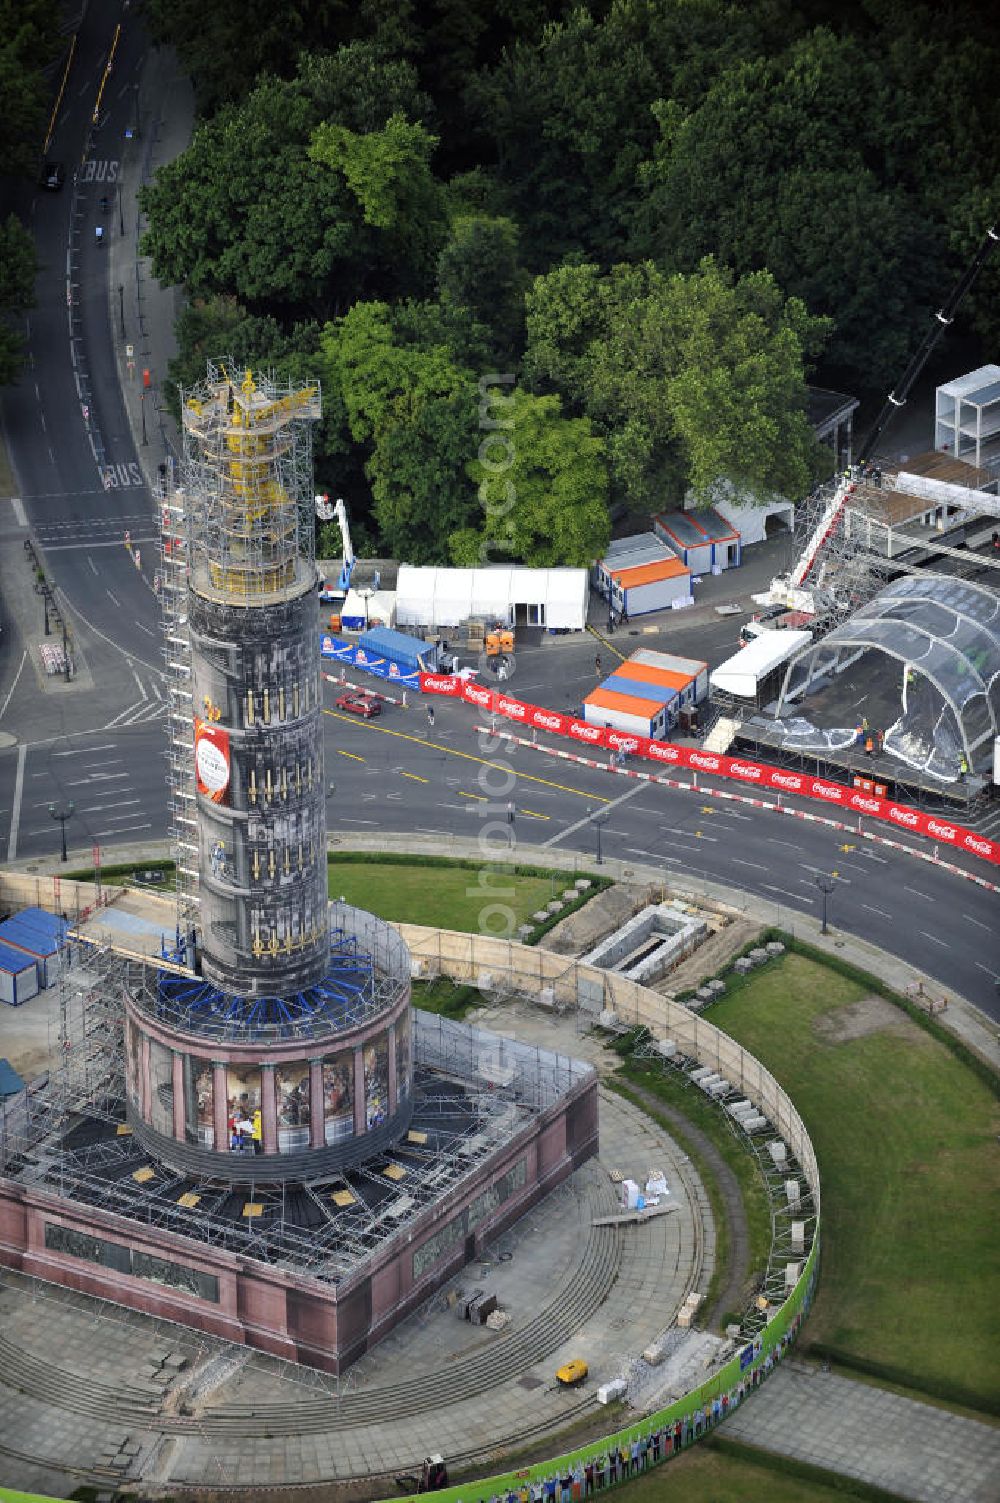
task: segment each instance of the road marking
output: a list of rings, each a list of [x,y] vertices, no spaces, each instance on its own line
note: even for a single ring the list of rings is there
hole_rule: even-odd
[[[75,748],[53,752],[52,756],[60,757],[86,755],[117,748],[118,743],[106,743],[87,748]],[[102,765],[112,761],[120,761],[123,759],[110,759],[102,758]]]
[[[66,551],[78,551],[82,541],[61,543],[51,543],[43,538],[42,543],[45,552]],[[92,540],[88,538],[85,544],[87,550],[111,548],[121,549],[123,545],[120,539],[114,540]],[[158,538],[137,536],[132,539],[133,545],[154,545],[158,542]]]
[[[81,812],[102,812],[106,810],[140,803],[141,799],[127,799],[108,804],[102,804],[87,806],[82,806]]]
[[[337,748],[338,754],[359,762],[364,762],[365,758],[357,754],[347,751],[342,748]]]
[[[88,559],[88,563],[94,575],[97,576],[99,572],[93,560],[88,553],[87,557]]]
[[[997,981],[1000,981],[1000,975],[979,962],[973,963],[980,969]]]
[[[770,884],[762,884],[762,890],[779,893],[793,900],[797,903],[804,901],[810,903],[814,902],[813,898],[804,895],[796,892],[791,892],[778,886]]]
[[[860,906],[890,921],[894,916],[871,905],[862,903]]]
[[[24,509],[23,503],[19,497],[12,497],[11,502],[17,525],[22,528],[27,528],[28,523]]]
[[[83,786],[98,781],[117,780],[129,777],[128,771],[116,774],[94,773],[85,778],[68,782],[67,786]]]
[[[344,816],[338,816],[338,824],[351,824],[369,826],[376,826],[378,822],[374,821]]]
[[[8,863],[16,858],[17,844],[24,776],[24,770],[27,747],[22,743],[18,750],[18,759],[8,844]]]
[[[116,597],[110,589],[106,589],[106,593],[116,608],[120,609],[120,603]]]
[[[943,948],[952,948],[947,943],[936,936],[931,934],[926,931],[919,931],[923,936]]]
[[[407,778],[426,784],[429,780],[426,778],[416,774],[400,769],[401,775]]]
[[[583,818],[568,826],[542,843],[543,847],[547,847],[585,827],[591,824],[593,811],[589,810]],[[642,787],[641,783],[632,788],[627,790],[615,800],[608,800],[595,795],[594,802],[604,805],[608,811],[622,803],[636,796]],[[566,790],[574,793],[578,790]],[[561,785],[550,785],[557,787]]]
[[[142,630],[152,637],[156,637],[158,633],[156,633],[142,623],[137,620],[134,624],[135,624],[137,628]]]
[[[150,829],[152,824],[148,822],[124,827],[120,830],[110,829],[101,830],[94,832],[97,838],[123,834],[130,830]]]
[[[968,915],[962,914],[961,917],[966,921],[992,934],[995,931],[989,926],[984,924]]]
[[[498,762],[489,758],[477,756],[458,749],[427,741],[424,737],[373,724],[369,720],[364,727],[368,731],[408,741],[424,749],[428,747],[448,755],[472,762],[479,766],[490,767],[503,772],[510,771],[509,764]],[[518,780],[546,786],[592,802],[609,805],[612,801],[600,795],[591,793],[519,770],[517,774]],[[325,707],[322,713],[357,727],[357,718],[341,714]],[[399,794],[388,794],[389,798],[400,798]]]
[[[744,860],[737,858],[729,857],[730,864],[744,866],[755,870],[759,870],[759,863]]]
[[[458,790],[458,796],[472,800],[486,802],[487,800],[485,796],[471,793],[462,790]]]
[[[531,817],[544,820],[550,820],[553,816],[526,808],[519,808],[516,813]]]
[[[0,709],[0,722],[2,722],[9,703],[17,686],[29,652],[25,649],[15,677],[2,706]]]
[[[904,890],[912,893],[928,901],[935,901],[933,898],[919,890],[909,887],[904,884]]]

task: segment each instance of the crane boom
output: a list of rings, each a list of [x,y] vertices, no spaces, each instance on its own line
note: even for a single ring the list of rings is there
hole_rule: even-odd
[[[910,389],[940,338],[952,321],[960,305],[1000,238],[996,225],[989,228],[944,305],[935,314],[933,324],[912,357],[897,386],[889,393],[877,418],[863,441],[858,456],[858,461],[863,463],[870,458],[883,431],[896,411],[905,405]]]

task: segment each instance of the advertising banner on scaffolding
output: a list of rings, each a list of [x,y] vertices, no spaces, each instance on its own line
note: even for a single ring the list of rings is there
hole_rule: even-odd
[[[1000,842],[992,841],[938,814],[929,814],[859,788],[850,787],[819,777],[743,758],[711,753],[591,724],[583,720],[520,701],[496,689],[440,675],[420,675],[422,692],[459,696],[482,711],[532,729],[553,733],[593,748],[624,752],[659,765],[741,782],[782,794],[794,794],[841,810],[869,816],[1000,865]]]
[[[228,732],[220,726],[207,724],[200,719],[195,718],[195,765],[197,790],[218,805],[226,802],[230,779],[230,746]]]

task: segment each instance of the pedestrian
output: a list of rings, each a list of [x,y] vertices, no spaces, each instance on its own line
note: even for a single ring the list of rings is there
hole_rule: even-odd
[[[515,806],[513,801],[508,801],[506,809],[507,823],[513,828],[515,821]]]
[[[435,723],[435,710],[433,704],[428,704],[426,712],[427,716],[427,721],[429,728],[433,728]]]
[[[960,755],[959,772],[959,776],[960,780],[964,780],[968,772],[968,765],[967,760],[964,754]]]
[[[867,757],[872,758],[874,751],[874,741],[872,736],[870,733],[866,735],[864,746],[865,753]]]
[[[601,656],[598,652],[595,657],[595,672],[598,678],[601,676],[602,668],[602,661]]]
[[[620,624],[624,625],[628,625],[629,621],[629,617],[627,608],[623,603],[619,618]]]
[[[609,609],[608,618],[608,629],[609,633],[614,632],[615,622],[615,615],[613,609]]]

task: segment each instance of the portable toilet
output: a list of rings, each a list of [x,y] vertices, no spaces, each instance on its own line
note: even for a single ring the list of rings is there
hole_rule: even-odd
[[[33,957],[0,942],[0,1000],[11,1006],[20,1006],[39,992],[38,966]]]

